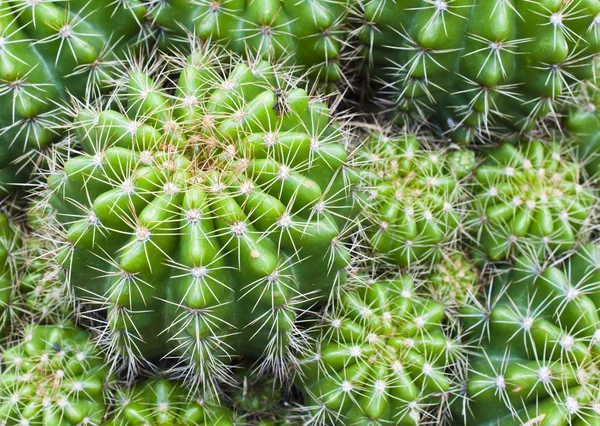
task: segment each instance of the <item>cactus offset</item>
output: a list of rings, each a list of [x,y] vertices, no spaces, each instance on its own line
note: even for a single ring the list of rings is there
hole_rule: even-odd
[[[461,231],[464,213],[464,198],[467,194],[464,177],[470,173],[475,164],[474,154],[469,151],[450,151],[419,145],[427,142],[412,135],[389,137],[382,133],[376,133],[362,146],[358,148],[354,161],[362,180],[361,186],[363,207],[361,219],[362,231],[367,238],[367,244],[374,254],[393,264],[404,266],[434,261],[443,246],[455,244]]]
[[[442,420],[446,413],[445,403],[454,386],[450,370],[461,358],[461,345],[449,335],[444,325],[445,311],[442,305],[418,294],[413,279],[408,276],[397,276],[389,279],[369,280],[350,286],[339,302],[339,306],[324,317],[323,324],[316,328],[314,354],[305,357],[298,382],[310,420],[304,424],[319,425],[352,425],[357,424],[388,425],[415,425]]]
[[[489,152],[475,174],[477,182],[473,204],[472,217],[468,225],[477,243],[476,250],[482,256],[492,260],[501,260],[517,255],[543,256],[572,249],[579,242],[585,240],[592,230],[593,220],[597,200],[593,187],[582,178],[581,169],[570,152],[563,145],[536,140],[515,145],[505,143]]]
[[[98,352],[89,334],[85,331],[69,323],[55,325],[41,326],[33,324],[26,326],[23,331],[21,341],[9,347],[2,353],[0,377],[0,423],[10,425],[70,426],[83,425],[101,425],[108,402],[106,391],[111,379],[103,358]]]

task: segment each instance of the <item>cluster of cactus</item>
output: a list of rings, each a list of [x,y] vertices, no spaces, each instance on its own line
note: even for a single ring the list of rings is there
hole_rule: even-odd
[[[273,426],[523,425],[598,426],[600,417],[600,255],[597,187],[600,177],[600,97],[594,72],[600,48],[600,0],[112,0],[0,0],[0,157],[0,256],[0,426],[135,426],[160,425]]]

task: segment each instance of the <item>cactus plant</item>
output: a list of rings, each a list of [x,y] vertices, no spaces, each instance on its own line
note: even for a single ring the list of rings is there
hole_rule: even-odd
[[[232,426],[236,425],[233,412],[219,404],[215,402],[209,402],[201,398],[193,398],[180,381],[154,378],[145,380],[130,387],[118,388],[113,403],[113,412],[110,416],[110,420],[103,424],[107,426],[133,426],[156,425],[201,426]]]
[[[196,370],[192,377],[207,384],[226,375],[226,365],[237,355],[266,355],[264,364],[276,372],[293,360],[292,351],[305,343],[294,318],[306,308],[328,298],[331,288],[344,282],[349,253],[342,240],[354,214],[352,192],[354,176],[346,170],[345,129],[330,119],[329,108],[294,85],[290,76],[262,61],[250,65],[237,61],[229,70],[213,51],[196,50],[189,58],[175,58],[168,68],[179,75],[174,93],[160,83],[168,78],[165,70],[153,75],[141,65],[134,65],[119,83],[113,109],[81,110],[73,127],[84,152],[76,154],[47,178],[51,192],[47,205],[52,205],[68,242],[60,257],[79,301],[104,314],[101,333],[113,354],[127,357],[134,372],[138,362],[162,358],[177,358],[177,368]]]
[[[43,326],[32,324],[25,327],[21,340],[7,348],[2,354],[0,376],[0,423],[7,425],[73,426],[80,425],[101,425],[107,406],[107,389],[112,379],[103,358],[96,349],[91,337],[86,331],[68,323]]]
[[[580,167],[567,147],[557,142],[543,142],[538,139],[516,145],[505,143],[489,152],[475,174],[477,182],[472,211],[472,217],[467,226],[471,231],[477,243],[476,249],[482,257],[491,260],[501,260],[516,255],[544,256],[569,250],[589,235],[593,225],[592,221],[597,201],[595,193],[589,182],[583,179]]]
[[[570,107],[564,121],[564,128],[568,131],[568,135],[572,137],[576,150],[577,157],[593,180],[600,179],[600,100],[600,92],[596,87],[584,89]]]
[[[456,309],[472,302],[477,296],[479,289],[479,273],[477,269],[463,253],[458,252],[444,253],[441,260],[434,265],[432,272],[427,281],[428,288],[435,300],[440,302],[449,310],[456,311]]]
[[[20,308],[18,293],[18,281],[21,270],[23,259],[23,254],[21,234],[22,231],[4,214],[0,212],[0,337],[5,337],[11,332],[16,321],[19,315]]]
[[[367,0],[354,2],[361,19],[358,38],[375,80],[382,82],[384,96],[393,106],[398,120],[424,122],[427,117],[433,119],[457,141],[463,142],[495,135],[532,129],[537,119],[560,111],[565,98],[572,98],[577,84],[586,80],[595,81],[595,70],[600,49],[600,0],[581,1],[477,0],[454,1],[440,0]]]
[[[464,319],[480,348],[471,359],[467,389],[466,424],[476,420],[478,425],[512,425],[537,424],[562,426],[571,425],[597,425],[600,418],[600,377],[598,373],[600,357],[600,246],[588,244],[579,249],[561,264],[541,262],[531,258],[520,258],[513,270],[502,276],[493,284],[489,299],[479,307],[473,306],[464,308]]]
[[[413,135],[402,135],[389,136],[383,132],[371,135],[365,144],[359,148],[354,158],[354,163],[362,180],[360,189],[363,194],[362,201],[361,231],[367,237],[368,245],[374,255],[390,263],[403,267],[426,262],[432,263],[438,256],[441,248],[446,245],[456,244],[464,217],[464,198],[468,193],[464,178],[469,174],[475,165],[474,153],[470,151],[452,151],[425,146],[426,140]]]
[[[0,101],[3,106],[0,112],[0,190],[9,191],[14,189],[13,185],[27,179],[32,166],[23,163],[28,160],[33,162],[32,153],[59,138],[62,121],[68,118],[60,105],[60,101],[68,101],[71,96],[78,97],[95,92],[106,83],[106,77],[116,57],[125,53],[125,48],[136,41],[146,9],[140,0],[128,0],[112,2],[101,0],[78,0],[60,1],[21,0],[15,1],[1,0],[0,5]]]
[[[322,324],[316,327],[314,353],[305,357],[298,381],[309,417],[308,425],[416,425],[436,421],[442,422],[446,412],[445,402],[453,388],[451,369],[461,361],[461,345],[449,333],[444,324],[446,312],[441,304],[417,292],[414,279],[406,275],[376,280],[366,279],[350,284],[336,307],[324,316]]]
[[[345,78],[341,62],[343,47],[347,44],[346,17],[348,10],[348,0],[318,0],[306,2],[299,2],[294,0],[212,1],[152,0],[151,14],[154,20],[163,30],[163,41],[177,44],[178,38],[186,42],[190,34],[207,41],[217,41],[238,54],[247,54],[259,58],[285,61],[287,65],[295,66],[302,73],[322,82],[337,82]]]

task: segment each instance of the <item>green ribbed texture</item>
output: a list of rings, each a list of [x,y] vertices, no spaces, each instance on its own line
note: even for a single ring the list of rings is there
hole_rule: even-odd
[[[596,207],[597,199],[594,188],[582,178],[582,170],[571,152],[558,142],[546,142],[535,140],[514,145],[507,142],[489,151],[475,173],[476,181],[471,221],[467,225],[477,242],[476,251],[489,260],[499,260],[521,255],[541,257],[564,252],[575,247],[577,242],[585,241],[591,230],[591,216]]]
[[[110,420],[103,424],[107,426],[139,426],[156,425],[199,426],[240,426],[245,423],[234,422],[234,414],[227,408],[215,402],[210,402],[201,398],[195,398],[193,392],[185,388],[181,382],[175,380],[159,379],[147,379],[128,388],[122,388],[118,389],[113,401],[113,412],[110,416]]]
[[[22,230],[15,225],[5,214],[0,213],[0,338],[6,337],[12,330],[18,318],[21,307],[19,302],[18,281],[21,271],[23,261]]]
[[[427,145],[425,138],[409,135],[398,135],[388,136],[382,133],[375,133],[358,150],[354,160],[361,178],[362,210],[360,226],[375,257],[395,265],[406,266],[434,261],[438,257],[442,246],[454,244],[464,217],[464,197],[469,194],[465,178],[475,166],[474,153],[468,150],[454,151]]]
[[[346,16],[348,12],[348,0],[311,0],[307,1],[287,0],[219,0],[214,1],[162,0],[153,0],[154,6],[150,9],[153,20],[164,30],[162,34],[163,43],[177,44],[183,40],[187,42],[190,33],[204,41],[217,42],[238,53],[266,59],[284,61],[287,65],[297,67],[297,71],[321,82],[337,82],[344,78],[342,67],[342,51],[348,37]]]
[[[355,283],[342,295],[337,308],[323,318],[322,324],[316,328],[314,353],[305,357],[302,366],[302,373],[297,380],[304,397],[304,405],[311,425],[406,425],[439,424],[443,421],[445,398],[453,388],[453,376],[450,369],[460,357],[461,345],[451,337],[445,327],[446,312],[441,304],[417,293],[415,281],[409,276],[403,275],[389,278]]]
[[[374,81],[384,82],[383,93],[400,122],[423,122],[427,118],[434,120],[457,141],[465,142],[495,134],[531,129],[537,119],[559,109],[564,98],[571,98],[576,81],[593,80],[596,63],[595,55],[600,51],[600,0],[571,1],[553,0],[452,0],[368,0],[354,2],[359,16],[359,41]]]
[[[574,104],[569,110],[564,122],[564,126],[568,131],[572,138],[576,149],[577,156],[591,178],[596,179],[600,178],[600,91],[594,87],[581,92]]]
[[[68,104],[70,96],[80,98],[89,93],[94,93],[107,84],[106,79],[113,61],[137,40],[146,9],[140,0],[128,0],[113,2],[102,0],[35,1],[27,0],[0,0],[0,119],[0,191],[10,191],[15,189],[13,185],[27,180],[33,165],[23,163],[35,161],[31,154],[60,137],[61,131],[57,126],[68,118],[60,104]]]
[[[464,308],[465,323],[470,329],[474,342],[482,346],[472,355],[467,389],[468,395],[466,424],[475,424],[483,426],[528,424],[562,426],[600,425],[600,377],[598,373],[600,358],[600,247],[587,243],[563,263],[548,267],[526,258],[520,258],[514,270],[494,282],[490,300],[482,305],[489,307],[483,310],[474,307]]]
[[[8,347],[2,354],[0,376],[0,422],[9,426],[29,425],[34,426],[63,426],[100,425],[108,405],[107,388],[111,378],[104,359],[99,353],[87,332],[69,323],[43,326],[33,324],[27,325],[23,331],[21,340]]]
[[[327,300],[332,287],[344,283],[350,254],[342,242],[353,217],[353,175],[346,170],[345,132],[330,117],[328,106],[293,86],[265,61],[249,66],[243,61],[228,69],[211,54],[197,52],[182,62],[174,94],[159,85],[160,77],[132,69],[118,101],[128,116],[114,110],[81,110],[74,126],[84,153],[73,157],[48,178],[53,193],[49,200],[61,222],[70,246],[61,255],[78,300],[91,305],[107,318],[106,333],[112,348],[133,363],[166,357],[179,359],[177,368],[196,368],[198,379],[212,380],[223,375],[224,366],[239,354],[267,356],[265,363],[275,368],[287,362],[289,344],[302,344],[301,332],[295,325],[296,310]]]

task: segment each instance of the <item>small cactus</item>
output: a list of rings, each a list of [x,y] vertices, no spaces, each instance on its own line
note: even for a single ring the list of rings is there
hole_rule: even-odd
[[[210,403],[201,398],[194,398],[181,382],[164,379],[148,379],[129,387],[119,388],[112,402],[113,409],[109,419],[104,425],[109,426],[134,426],[157,425],[197,426],[236,426],[233,412],[216,402]]]
[[[561,253],[574,248],[577,243],[585,240],[591,232],[598,198],[590,183],[583,179],[580,167],[568,150],[561,144],[534,140],[514,145],[507,142],[489,152],[475,173],[476,181],[471,219],[467,225],[477,244],[475,248],[479,257],[495,260],[502,260],[521,255],[541,257]]]
[[[412,135],[388,136],[384,133],[375,133],[356,151],[354,163],[362,180],[360,188],[362,199],[361,231],[367,238],[367,244],[375,256],[395,265],[406,267],[418,264],[433,263],[439,256],[441,247],[455,244],[459,237],[464,218],[464,198],[468,193],[464,178],[471,172],[475,165],[474,153],[470,151],[451,151],[426,146],[426,141]]]
[[[104,359],[96,348],[89,334],[71,323],[66,322],[61,324],[40,326],[35,324],[27,325],[22,332],[22,339],[5,349],[2,354],[0,376],[0,425],[81,426],[101,425],[107,407],[108,399],[107,390],[112,379]]]
[[[309,425],[335,425],[374,424],[415,425],[442,420],[446,414],[446,402],[454,387],[451,370],[460,361],[461,344],[452,338],[445,326],[445,310],[441,304],[427,297],[418,294],[414,281],[410,276],[402,275],[387,279],[373,280],[365,279],[350,285],[342,296],[338,306],[324,316],[322,324],[316,327],[314,353],[305,357],[297,382],[303,394]]]

